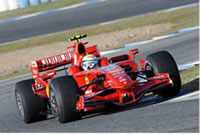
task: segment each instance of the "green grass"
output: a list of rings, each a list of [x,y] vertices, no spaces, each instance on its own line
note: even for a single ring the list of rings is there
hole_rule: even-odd
[[[118,22],[112,24],[102,25],[95,25],[82,28],[79,28],[62,32],[54,34],[52,34],[44,36],[36,37],[29,39],[13,42],[6,45],[1,45],[0,48],[0,53],[5,53],[18,50],[21,49],[50,44],[52,43],[56,43],[65,41],[72,36],[83,33],[87,33],[89,36],[96,35],[103,33],[107,33],[126,29],[131,28],[136,28],[149,25],[160,24],[170,23],[173,24],[172,28],[168,31],[164,33],[160,33],[156,35],[152,35],[152,37],[169,33],[176,32],[176,31],[184,28],[191,27],[199,25],[199,14],[198,10],[199,6],[194,8],[180,9],[175,11],[164,13],[158,13],[150,15],[143,16],[130,18],[125,20],[122,20]],[[146,38],[142,39],[146,41]]]
[[[191,92],[197,90],[199,90],[199,65],[195,65],[193,68],[183,71],[180,73],[181,77],[182,84],[181,93],[186,93]]]
[[[181,76],[182,84],[185,84],[192,80],[197,79],[195,78],[199,78],[199,65],[200,64],[196,65],[190,69],[182,71],[180,74]]]
[[[52,9],[65,7],[68,6],[73,5],[78,3],[90,1],[91,0],[58,0],[54,2],[45,3],[38,5],[28,7],[14,10],[2,12],[0,14],[0,20],[2,20],[14,17],[21,16],[25,15],[39,12]]]

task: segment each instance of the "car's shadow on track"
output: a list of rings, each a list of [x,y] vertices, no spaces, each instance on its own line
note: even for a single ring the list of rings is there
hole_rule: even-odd
[[[108,115],[116,113],[118,113],[126,111],[135,109],[143,107],[145,107],[155,104],[160,103],[164,101],[168,100],[170,99],[162,99],[155,96],[144,96],[140,101],[134,104],[130,104],[127,106],[119,106],[110,104],[109,103],[105,109],[97,110],[85,113],[84,114],[81,120],[85,120],[86,119],[91,118],[102,115]]]
[[[192,92],[199,90],[199,78],[192,80],[192,81],[182,85],[181,91],[180,94],[174,97],[168,98],[162,99],[164,98],[159,98],[158,96],[154,95],[145,96],[138,102],[134,104],[131,104],[127,106],[121,107],[119,106],[109,105],[107,109],[104,109],[90,112],[85,114],[82,119],[85,119],[94,117],[100,115],[107,115],[121,112],[126,111],[143,107],[146,107],[152,105],[161,103],[167,101],[171,100],[178,97],[183,96]]]

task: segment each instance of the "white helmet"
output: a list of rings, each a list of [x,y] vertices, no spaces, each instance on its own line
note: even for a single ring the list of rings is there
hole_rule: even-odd
[[[91,54],[87,54],[87,56],[86,54],[82,60],[82,61],[81,65],[84,70],[94,69],[97,65],[98,62],[97,57]]]

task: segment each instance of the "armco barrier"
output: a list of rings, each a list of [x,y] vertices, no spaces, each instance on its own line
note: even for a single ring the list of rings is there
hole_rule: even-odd
[[[29,6],[29,0],[18,0],[18,4],[19,8],[24,8],[28,6]]]
[[[40,4],[40,0],[29,0],[30,5],[36,5]]]
[[[0,0],[0,12],[3,11],[5,11],[9,9],[8,6],[8,1],[6,0]]]
[[[17,9],[18,7],[18,0],[8,0],[8,4],[9,10]]]

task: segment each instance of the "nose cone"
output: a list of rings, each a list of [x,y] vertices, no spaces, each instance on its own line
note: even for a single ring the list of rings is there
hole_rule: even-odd
[[[128,85],[132,82],[131,78],[128,76],[124,70],[124,69],[117,65],[113,64],[102,68],[100,69],[105,72],[107,83],[108,81],[109,86],[111,86],[111,88],[123,88]]]

